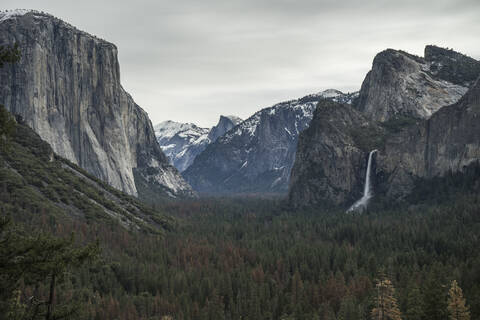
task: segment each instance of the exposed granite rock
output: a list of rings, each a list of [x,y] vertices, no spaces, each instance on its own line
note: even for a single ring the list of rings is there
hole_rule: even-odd
[[[406,116],[423,119],[427,119],[443,106],[455,103],[465,94],[471,84],[476,78],[480,72],[480,62],[456,52],[428,45],[425,50],[425,58],[418,57],[405,52],[388,49],[378,54],[374,59],[372,69],[367,75],[362,85],[358,99],[354,105],[369,119],[375,121],[385,121],[400,116]]]
[[[219,120],[217,124],[213,127],[211,129],[208,135],[210,142],[211,143],[215,142],[218,138],[223,136],[224,135],[234,127],[243,121],[242,120],[242,119],[238,117],[234,116],[225,116],[221,115]]]
[[[480,160],[480,80],[478,80],[463,98],[456,104],[444,107],[427,120],[422,122],[417,125],[408,127],[399,134],[386,140],[385,147],[377,158],[377,171],[381,179],[377,183],[382,191],[389,197],[395,199],[403,199],[412,189],[417,178],[427,179],[442,176],[449,171],[456,172],[463,171],[468,165]]]
[[[93,175],[107,182],[114,187],[133,195],[138,195],[133,172],[135,168],[143,178],[153,180],[164,186],[173,195],[193,195],[192,190],[173,167],[169,165],[156,140],[152,125],[146,112],[142,110],[124,90],[120,83],[120,72],[117,56],[117,48],[112,44],[81,31],[70,25],[50,15],[31,11],[24,11],[15,15],[0,13],[0,44],[18,43],[22,54],[20,62],[0,70],[0,103],[4,104],[11,112],[22,116],[28,125],[50,144],[56,153],[79,165]]]
[[[326,100],[319,103],[309,127],[300,136],[294,165],[291,173],[289,198],[292,205],[298,207],[305,205],[314,206],[337,205],[359,197],[363,183],[366,164],[364,160],[365,152],[356,144],[352,134],[352,128],[368,126],[368,122],[360,113],[348,105],[339,104]]]
[[[210,145],[196,158],[194,163],[182,174],[197,192],[218,194],[233,193],[287,193],[291,169],[294,161],[299,133],[308,127],[315,108],[318,102],[325,99],[351,101],[356,94],[346,94],[333,90],[328,90],[317,94],[310,95],[300,99],[284,102],[261,110],[235,127],[214,143]]]
[[[208,145],[212,143],[242,121],[240,118],[233,116],[220,116],[219,123],[210,129],[206,128],[202,128],[192,123],[180,123],[168,120],[158,124],[154,128],[157,139],[162,149],[173,165],[181,172],[185,171],[193,162],[197,155],[201,153]]]
[[[173,165],[181,172],[190,166],[197,155],[203,151],[210,142],[208,138],[209,128],[202,128],[192,123],[180,123],[168,120],[154,126],[156,138],[160,146],[172,165]]]
[[[289,197],[291,204],[296,207],[305,206],[309,207],[330,205],[349,206],[360,196],[364,181],[368,152],[373,149],[379,149],[376,155],[371,177],[374,185],[374,193],[384,196],[394,202],[404,200],[414,189],[415,183],[421,179],[428,179],[444,176],[448,171],[457,172],[465,170],[470,164],[480,161],[480,77],[466,95],[453,105],[443,107],[428,119],[403,122],[395,119],[382,123],[369,121],[360,113],[348,106],[324,102],[319,105],[309,128],[300,135],[295,164],[292,173]]]

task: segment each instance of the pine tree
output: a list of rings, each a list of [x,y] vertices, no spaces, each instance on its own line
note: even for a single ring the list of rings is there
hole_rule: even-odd
[[[375,307],[372,309],[371,316],[373,320],[401,320],[401,313],[398,306],[397,301],[395,297],[395,290],[390,280],[383,276],[381,276],[377,281],[376,287],[377,295],[375,299]]]
[[[407,297],[407,302],[405,314],[405,318],[408,320],[419,320],[423,319],[424,315],[423,308],[423,303],[421,293],[419,287],[415,285],[410,288]]]
[[[343,320],[357,320],[361,319],[361,317],[356,299],[351,296],[347,296],[349,297],[344,298],[342,302],[340,307],[338,319]]]
[[[4,68],[2,67],[7,63],[13,63],[17,62],[20,58],[20,52],[18,48],[18,44],[13,44],[15,45],[4,46],[0,46],[0,68]]]
[[[15,127],[15,122],[13,118],[3,105],[0,105],[0,147],[4,147],[6,143],[5,141],[12,135]],[[17,62],[20,58],[20,54],[17,43],[13,46],[0,46],[0,69],[7,63],[13,63]]]
[[[47,320],[65,318],[70,316],[81,309],[79,305],[73,301],[66,301],[60,305],[56,299],[56,288],[58,284],[66,279],[65,272],[81,265],[97,256],[99,252],[98,243],[79,248],[75,247],[73,238],[66,240],[42,234],[35,236],[25,235],[23,231],[15,226],[9,218],[0,217],[0,314],[9,314],[11,319],[15,319],[21,313],[24,318],[35,319],[42,317]],[[44,286],[48,293],[46,298],[42,296],[32,296],[29,300],[28,305],[23,304],[19,299],[20,282],[33,287]]]
[[[441,270],[438,266],[434,266],[430,272],[425,282],[423,289],[424,319],[433,320],[443,320],[447,318],[446,291],[443,284],[443,280],[440,276]]]
[[[449,319],[454,320],[470,320],[470,313],[467,305],[466,307],[466,302],[463,296],[462,289],[458,285],[456,280],[453,280],[449,292],[448,303],[448,307]]]

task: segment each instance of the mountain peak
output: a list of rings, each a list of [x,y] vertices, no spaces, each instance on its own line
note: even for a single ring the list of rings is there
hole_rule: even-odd
[[[354,105],[371,120],[380,121],[385,121],[398,116],[403,116],[426,119],[442,107],[457,102],[467,91],[470,86],[480,73],[480,65],[478,61],[453,51],[432,46],[426,46],[426,58],[419,57],[400,50],[387,49],[377,54],[373,61],[372,68],[365,78],[360,91],[359,98]]]
[[[0,13],[0,22],[2,22],[6,20],[21,16],[23,16],[29,13],[38,14],[44,14],[35,10],[27,9],[16,9],[12,10],[8,10],[2,11]]]
[[[242,119],[236,116],[227,116],[221,115],[218,122],[210,131],[208,137],[209,138],[211,142],[215,142],[218,138],[222,136],[227,132],[237,125],[243,121]]]
[[[18,23],[23,24],[30,24],[31,19],[35,19],[39,21],[49,22],[56,25],[66,28],[93,40],[97,43],[101,45],[109,46],[117,50],[117,47],[112,43],[98,37],[85,31],[79,30],[74,26],[67,22],[51,14],[41,11],[30,9],[16,9],[10,10],[0,11],[0,23],[6,22],[8,21],[19,20]]]

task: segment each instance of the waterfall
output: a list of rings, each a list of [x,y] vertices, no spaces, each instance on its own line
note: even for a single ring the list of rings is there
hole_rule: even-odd
[[[364,189],[363,196],[352,205],[347,211],[348,212],[356,211],[358,210],[363,211],[367,206],[368,202],[372,196],[370,177],[371,173],[371,166],[373,155],[373,154],[377,152],[376,148],[375,150],[370,151],[368,159],[366,175]]]

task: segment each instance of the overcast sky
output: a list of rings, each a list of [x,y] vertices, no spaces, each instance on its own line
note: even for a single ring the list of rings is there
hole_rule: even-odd
[[[184,0],[148,0],[112,1],[86,0],[78,1],[56,0],[2,0],[2,9],[24,8],[45,11],[65,20],[81,29],[114,43],[118,46],[123,86],[148,113],[154,124],[168,119],[184,122],[193,122],[203,126],[213,126],[221,114],[231,114],[246,118],[258,110],[278,102],[295,98],[330,88],[335,88],[346,92],[358,90],[375,54],[386,48],[402,49],[423,56],[424,45],[431,44],[453,48],[480,60],[480,0],[364,0]]]

